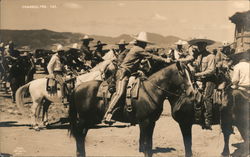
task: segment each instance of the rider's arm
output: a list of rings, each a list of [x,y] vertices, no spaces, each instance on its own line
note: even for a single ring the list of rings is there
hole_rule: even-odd
[[[53,75],[53,71],[56,60],[56,59],[53,55],[47,66],[48,73],[51,75]]]
[[[201,76],[205,76],[212,75],[215,71],[215,56],[211,54],[211,55],[208,56],[208,58],[207,69],[204,71],[196,73],[195,76],[199,76],[197,77]]]
[[[234,67],[232,79],[232,84],[234,85],[238,85],[240,78],[240,69],[237,65]]]
[[[145,51],[141,52],[141,54],[147,58],[150,58],[157,61],[170,63],[171,61],[171,59],[169,58],[164,58],[153,54]]]

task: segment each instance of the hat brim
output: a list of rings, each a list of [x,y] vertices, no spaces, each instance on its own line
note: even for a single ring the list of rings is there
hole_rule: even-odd
[[[90,40],[88,41],[93,41],[95,39],[91,38],[84,38],[86,39],[81,39],[81,41]]]
[[[129,45],[129,43],[118,43],[115,45]]]
[[[150,44],[155,44],[149,41],[137,39],[136,37],[132,37],[137,41],[144,42]]]
[[[184,43],[175,43],[175,45],[185,45],[189,43],[186,42],[182,42]]]
[[[102,43],[104,44],[99,44],[94,46],[94,47],[103,46],[108,45],[106,44]]]
[[[197,43],[207,43],[207,45],[211,45],[215,43],[215,41],[207,39],[193,39],[187,42],[191,45],[197,45]]]

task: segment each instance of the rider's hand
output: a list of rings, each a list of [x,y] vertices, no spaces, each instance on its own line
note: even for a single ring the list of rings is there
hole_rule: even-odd
[[[163,60],[165,61],[163,62],[170,63],[173,61],[171,58],[167,58]]]
[[[53,74],[49,74],[48,77],[49,78],[53,79],[54,77],[55,79],[55,75]]]

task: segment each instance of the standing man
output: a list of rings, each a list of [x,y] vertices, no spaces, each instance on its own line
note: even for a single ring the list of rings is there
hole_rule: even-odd
[[[177,45],[176,49],[172,50],[173,56],[173,60],[177,60],[181,58],[183,58],[187,55],[184,48],[182,47],[188,43],[186,41],[178,40],[179,41],[174,44]]]
[[[202,38],[198,39],[194,39],[189,41],[190,46],[191,45],[196,45],[197,47],[198,48],[193,50],[193,55],[192,55],[194,59],[193,65],[195,72],[195,77],[202,82],[202,85],[204,93],[204,101],[205,108],[206,110],[204,115],[205,117],[205,123],[204,128],[207,129],[211,130],[212,116],[212,102],[213,104],[212,98],[213,92],[216,86],[215,81],[216,83],[215,72],[215,56],[206,49],[207,45],[211,45],[215,42],[214,41]]]
[[[231,83],[231,79],[230,72],[232,68],[232,64],[233,62],[231,58],[231,50],[230,46],[231,44],[225,41],[226,42],[223,42],[219,52],[217,52],[216,57],[216,65],[217,85],[218,83],[217,91],[220,95],[219,102],[217,103],[221,104],[221,128],[223,133],[229,134],[233,133],[232,120],[232,104],[229,103],[229,97],[230,97],[229,93],[231,93],[231,89],[229,88],[228,88]],[[221,101],[220,99],[221,97]]]
[[[239,53],[239,63],[234,66],[233,74],[232,78],[232,82],[233,86],[231,87],[234,89],[238,89],[249,93],[250,95],[250,49],[246,51],[248,52],[244,52],[240,55]]]
[[[169,62],[169,60],[161,57],[157,56],[145,51],[146,46],[150,43],[147,38],[147,36],[146,32],[140,32],[138,36],[139,37],[133,37],[137,40],[136,41],[134,45],[130,50],[124,59],[120,66],[120,68],[117,72],[116,76],[117,80],[116,87],[116,91],[112,97],[109,107],[105,115],[104,116],[104,122],[112,124],[114,121],[110,118],[112,118],[112,112],[124,91],[125,91],[130,75],[138,70],[142,59],[147,58],[151,58],[154,60],[165,62]]]

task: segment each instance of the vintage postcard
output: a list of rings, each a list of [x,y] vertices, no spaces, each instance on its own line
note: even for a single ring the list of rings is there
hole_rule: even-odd
[[[207,157],[222,156],[245,157],[249,156],[250,133],[249,129],[250,93],[250,7],[249,0],[203,0],[126,0],[0,0],[0,157],[23,156],[125,156],[165,157],[182,156]]]

